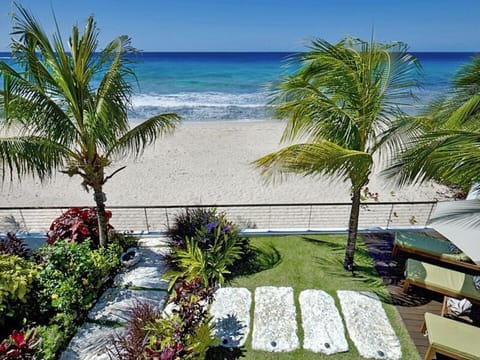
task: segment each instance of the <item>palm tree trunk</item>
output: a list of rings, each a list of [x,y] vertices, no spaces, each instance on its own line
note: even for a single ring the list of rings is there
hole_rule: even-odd
[[[358,224],[360,208],[361,198],[361,189],[359,186],[358,189],[354,190],[352,198],[352,205],[350,215],[348,231],[348,237],[346,249],[344,262],[343,267],[344,265],[345,270],[352,271],[354,266],[354,258],[358,228]]]
[[[100,247],[106,247],[108,239],[107,236],[107,221],[105,207],[105,195],[102,190],[102,186],[94,188],[94,197],[96,204],[98,220],[99,243]]]

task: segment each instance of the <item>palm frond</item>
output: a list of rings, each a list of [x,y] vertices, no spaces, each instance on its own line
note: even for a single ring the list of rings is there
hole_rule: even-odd
[[[149,119],[136,126],[119,138],[112,148],[107,150],[106,155],[107,157],[111,155],[122,156],[138,156],[142,154],[145,147],[151,144],[160,136],[172,132],[181,119],[178,115],[172,113],[170,114],[162,114]]]
[[[407,52],[407,47],[402,43],[386,44],[370,43],[354,38],[347,38],[335,45],[321,39],[313,40],[309,51],[297,57],[301,66],[297,72],[278,85],[273,101],[277,117],[289,119],[282,140],[286,141],[305,136],[312,141],[324,139],[353,150],[375,152],[380,148],[376,142],[380,134],[386,135],[393,118],[405,116],[398,105],[409,102],[413,97],[411,90],[417,84],[415,77],[420,69],[417,60]]]
[[[104,136],[102,140],[106,148],[111,147],[118,137],[122,135],[129,130],[128,117],[128,111],[132,89],[130,83],[125,79],[128,77],[136,78],[131,69],[125,66],[123,62],[124,56],[131,51],[129,46],[130,40],[126,37],[119,37],[108,45],[101,55],[102,61],[111,60],[111,63],[104,75],[97,90],[94,102],[90,113],[92,118],[90,126],[100,135]]]
[[[480,133],[442,130],[435,132],[427,133],[414,140],[413,145],[401,154],[386,172],[387,176],[395,178],[400,185],[411,183],[420,183],[432,179],[449,183],[455,183],[459,182],[461,186],[467,186],[475,180],[480,179],[480,151],[478,150],[480,145]]]
[[[19,180],[27,174],[32,174],[42,180],[52,175],[53,169],[63,164],[65,156],[69,150],[55,142],[51,142],[41,137],[27,136],[25,137],[4,137],[0,138],[0,160],[2,165],[0,169],[2,173],[2,182],[8,177],[12,181],[15,175]]]
[[[19,122],[22,124],[23,130],[38,135],[50,136],[62,143],[67,143],[75,134],[76,130],[70,119],[62,108],[60,103],[50,96],[41,88],[36,86],[4,62],[0,62],[0,73],[4,80],[4,88],[0,92],[0,106],[4,111],[5,117],[2,121],[3,125],[7,127]]]
[[[448,202],[448,206],[445,206],[441,209],[437,208],[431,219],[429,224],[433,226],[437,224],[447,225],[449,224],[466,228],[472,228],[480,226],[480,200],[477,199],[473,200]]]
[[[276,152],[267,155],[255,161],[254,165],[262,170],[262,174],[266,176],[267,179],[275,181],[275,179],[289,173],[318,176],[335,177],[340,177],[344,181],[350,181],[352,186],[354,187],[361,183],[363,185],[367,179],[372,160],[371,155],[363,152],[345,149],[331,142],[324,141],[320,143],[307,143],[288,146]]]
[[[444,127],[451,129],[459,129],[463,128],[466,123],[476,114],[480,114],[480,93],[472,96],[457,108],[453,112],[445,123]],[[478,127],[479,123],[476,120],[476,126]]]

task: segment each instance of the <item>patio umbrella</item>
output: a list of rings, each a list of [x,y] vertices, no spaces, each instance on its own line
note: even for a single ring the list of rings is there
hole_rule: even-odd
[[[480,199],[474,199],[472,200],[466,200],[439,202],[435,210],[432,215],[430,222],[430,226],[443,235],[460,249],[477,264],[480,265]]]

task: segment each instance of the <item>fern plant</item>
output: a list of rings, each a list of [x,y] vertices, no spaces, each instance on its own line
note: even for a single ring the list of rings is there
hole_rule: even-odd
[[[177,269],[173,269],[167,272],[164,276],[171,279],[169,289],[170,290],[178,279],[182,278],[188,281],[199,278],[204,287],[213,287],[216,283],[223,284],[225,280],[225,275],[230,273],[229,266],[242,256],[242,249],[236,238],[222,231],[221,227],[214,228],[213,238],[208,238],[209,244],[204,250],[199,244],[206,241],[204,236],[201,231],[195,237],[187,238],[185,251],[184,249],[174,249],[174,258],[176,259]]]

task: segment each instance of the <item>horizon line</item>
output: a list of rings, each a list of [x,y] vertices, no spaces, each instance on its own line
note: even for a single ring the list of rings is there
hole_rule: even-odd
[[[210,53],[213,54],[230,54],[253,53],[251,54],[260,53],[298,53],[307,52],[307,50],[303,51],[275,50],[210,50],[137,50],[138,53],[164,53],[169,54],[176,53],[195,54],[193,53],[206,54]],[[410,53],[479,53],[480,55],[480,50],[411,50]],[[11,50],[0,50],[0,53],[10,53],[11,55]],[[95,53],[99,53],[102,51],[98,51]]]

